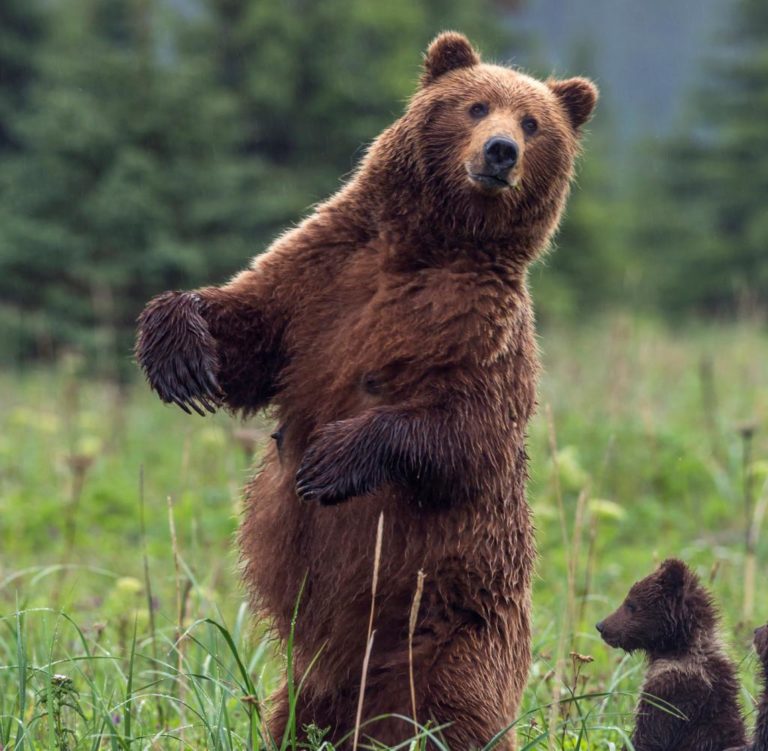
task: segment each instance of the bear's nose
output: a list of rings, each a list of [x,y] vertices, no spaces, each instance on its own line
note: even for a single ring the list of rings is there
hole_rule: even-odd
[[[505,172],[512,168],[517,162],[519,155],[519,148],[515,141],[505,137],[496,136],[489,139],[484,146],[484,152],[486,163],[490,167],[497,173]]]
[[[604,630],[604,622],[602,621],[597,623],[595,627],[598,631],[598,632],[602,634]]]

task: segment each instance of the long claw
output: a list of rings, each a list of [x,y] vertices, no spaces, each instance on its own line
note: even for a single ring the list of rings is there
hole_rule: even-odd
[[[214,372],[209,368],[207,368],[205,373],[208,381],[208,388],[211,395],[217,399],[223,399],[224,393]]]
[[[213,388],[208,376],[209,370],[204,373],[196,373],[195,383],[198,389],[198,400],[212,413],[216,412],[205,399],[209,399],[216,404],[218,404],[220,400]]]
[[[206,417],[206,412],[198,406],[198,404],[192,399],[188,399],[187,403],[196,413],[202,417]]]
[[[174,397],[170,397],[167,399],[162,399],[167,403],[171,403],[175,404],[180,408],[186,413],[190,415],[192,414],[188,408],[183,402],[178,399]]]
[[[176,396],[180,398],[199,414],[203,415],[199,407],[194,403],[195,395],[188,385],[192,379],[188,367],[184,361],[178,361],[175,366],[176,380]]]
[[[182,403],[187,407],[192,409],[199,414],[203,415],[204,414],[194,402],[193,396],[182,380],[177,380],[177,382],[174,389],[170,391],[171,398],[178,404]],[[187,408],[187,413],[191,414]]]
[[[204,370],[196,373],[195,383],[202,394],[212,401],[214,404],[219,405],[223,396],[215,375],[209,367]]]
[[[216,410],[204,396],[198,396],[197,399],[200,404],[211,414],[215,414]]]

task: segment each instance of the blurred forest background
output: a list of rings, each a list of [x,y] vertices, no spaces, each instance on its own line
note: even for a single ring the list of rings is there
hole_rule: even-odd
[[[0,361],[18,366],[73,350],[84,352],[104,375],[131,373],[130,350],[134,321],[145,301],[160,290],[224,282],[277,234],[338,187],[374,136],[400,113],[418,78],[421,51],[438,29],[464,30],[490,58],[515,63],[537,74],[590,74],[601,85],[603,97],[586,139],[586,156],[556,251],[533,272],[539,314],[545,324],[584,319],[618,307],[675,322],[696,317],[726,317],[759,312],[768,300],[768,210],[768,5],[760,0],[704,0],[692,12],[690,0],[649,0],[643,3],[542,0],[389,0],[382,3],[329,0],[0,0]]]

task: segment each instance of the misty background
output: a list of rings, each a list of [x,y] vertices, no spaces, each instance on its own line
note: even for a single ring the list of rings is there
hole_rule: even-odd
[[[275,237],[338,187],[373,138],[400,114],[418,79],[422,52],[434,34],[449,27],[465,32],[489,59],[515,64],[539,76],[589,75],[599,84],[603,97],[588,130],[576,185],[553,253],[532,271],[536,307],[544,327],[578,323],[618,310],[679,326],[689,322],[761,316],[768,301],[768,211],[768,5],[760,0],[573,0],[389,0],[385,3],[331,0],[0,0],[0,362],[16,369],[78,351],[102,374],[122,377],[133,372],[131,349],[135,318],[149,298],[162,290],[223,283]]]

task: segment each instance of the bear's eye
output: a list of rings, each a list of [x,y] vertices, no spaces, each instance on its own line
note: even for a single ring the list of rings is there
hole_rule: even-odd
[[[483,118],[488,115],[489,111],[489,105],[486,103],[479,102],[473,104],[469,109],[469,113],[471,117],[475,119],[479,119]]]
[[[637,608],[636,608],[635,604],[630,601],[625,602],[625,604],[627,610],[630,614],[634,614],[636,612]]]
[[[524,118],[521,123],[523,130],[526,135],[532,135],[536,133],[538,129],[538,123],[536,119],[529,116]]]

